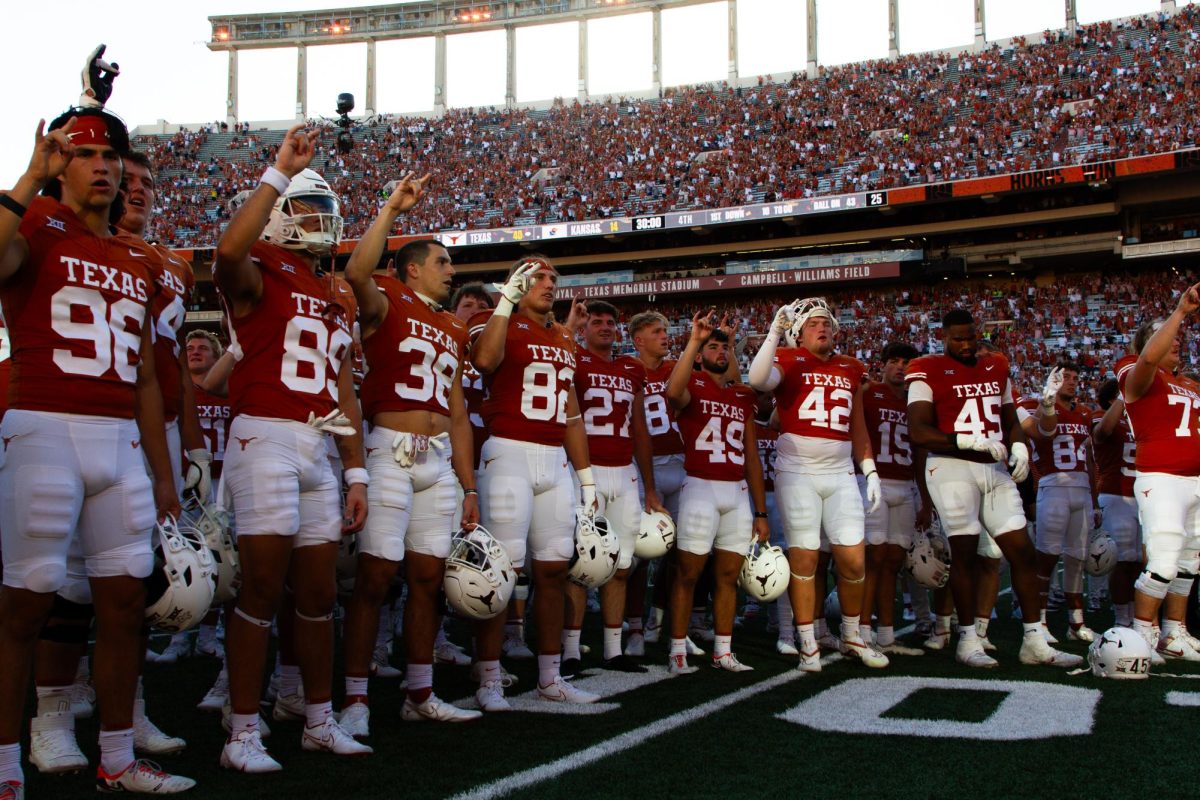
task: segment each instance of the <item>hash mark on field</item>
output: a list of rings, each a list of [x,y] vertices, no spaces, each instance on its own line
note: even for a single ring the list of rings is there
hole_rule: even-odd
[[[631,691],[672,677],[665,666],[651,665],[646,673],[625,673],[603,670],[594,675],[583,676],[571,681],[572,685],[600,695],[602,699]],[[515,711],[549,714],[570,714],[589,715],[602,714],[620,708],[620,703],[573,704],[549,702],[538,699],[536,689],[508,699]],[[479,708],[473,696],[454,704],[462,708]]]
[[[1183,692],[1171,691],[1166,694],[1165,700],[1168,705],[1184,707],[1196,707],[1200,706],[1200,693],[1194,692]]]

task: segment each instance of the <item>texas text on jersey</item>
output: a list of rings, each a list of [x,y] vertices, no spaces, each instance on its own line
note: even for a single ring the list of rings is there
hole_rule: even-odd
[[[1126,404],[1126,413],[1137,443],[1136,452],[1136,466],[1139,473],[1164,473],[1182,476],[1200,476],[1200,448],[1195,437],[1200,436],[1200,394],[1192,383],[1160,368],[1146,392],[1137,400]],[[1137,356],[1129,355],[1117,362],[1116,371],[1120,388],[1124,391],[1125,382],[1137,360]]]
[[[733,383],[721,388],[712,378],[697,373],[692,375],[688,384],[690,403],[678,413],[678,421],[684,441],[689,443],[685,456],[685,470],[689,477],[721,481],[741,481],[745,479],[745,447],[744,438],[746,421],[752,419],[756,402],[755,394],[748,386]]]
[[[834,353],[828,360],[822,360],[803,347],[778,350],[775,361],[781,377],[775,393],[782,433],[822,439],[849,441],[851,412],[854,396],[866,371],[865,367],[858,359]]]
[[[945,355],[928,355],[911,361],[904,378],[910,384],[920,381],[929,387],[932,397],[914,397],[910,390],[909,403],[927,399],[934,403],[938,429],[947,434],[972,434],[1003,442],[1000,408],[1007,402],[1012,402],[1013,395],[1009,382],[1009,366],[1006,357],[993,353],[978,355],[975,365],[971,366]],[[989,464],[992,459],[986,454],[973,451],[957,451],[943,455]]]
[[[756,425],[758,450],[763,470],[764,489],[768,493],[774,492],[776,449],[779,432],[771,427],[768,421],[758,420]]]
[[[566,431],[567,399],[576,368],[575,343],[567,329],[554,322],[545,328],[524,315],[514,315],[509,320],[503,360],[495,372],[485,378],[487,396],[482,408],[484,422],[493,436],[546,445],[562,445]],[[473,329],[483,318],[481,313],[469,320]]]
[[[895,395],[885,383],[873,382],[865,388],[863,398],[864,414],[872,449],[875,455],[875,462],[881,479],[907,481],[914,480],[912,449],[908,436],[907,399]]]
[[[294,259],[287,251],[260,241],[254,244],[250,255],[262,274],[262,298],[253,311],[240,318],[230,312],[231,337],[241,346],[243,354],[232,372],[229,391],[235,414],[306,421],[310,413],[323,417],[337,404],[337,381],[342,361],[350,355],[351,342],[350,323],[342,306],[333,300],[330,282],[314,275],[299,259]]]
[[[197,408],[197,417],[206,446],[213,458],[211,472],[214,479],[220,476],[223,465],[226,442],[228,438],[230,425],[232,418],[232,410],[229,400],[206,391],[198,385],[194,389]]]
[[[363,342],[364,353],[369,369],[362,385],[361,394],[364,416],[369,419],[382,412],[421,410],[446,416],[450,415],[449,394],[459,362],[466,348],[467,330],[466,325],[447,312],[435,311],[399,279],[376,275],[375,280],[388,302],[389,310],[379,328]]]
[[[1040,486],[1060,486],[1089,487],[1089,480],[1087,456],[1094,414],[1092,410],[1081,404],[1069,407],[1059,401],[1056,412],[1057,422],[1055,434],[1047,438],[1036,438],[1034,459]]]
[[[684,453],[684,446],[679,427],[675,419],[675,413],[667,401],[665,395],[667,385],[671,372],[675,365],[674,360],[664,360],[656,370],[646,370],[645,377],[646,382],[644,400],[646,421],[650,436],[653,455],[659,456]]]
[[[580,349],[576,354],[575,388],[585,426],[591,463],[596,466],[621,467],[627,466],[633,462],[632,405],[636,393],[642,390],[645,382],[645,368],[638,360],[626,357],[607,360]]]
[[[19,270],[0,290],[4,313],[12,333],[12,382],[9,407],[49,412],[78,413],[125,419],[133,418],[142,328],[156,290],[149,258],[117,238],[97,239],[69,208],[46,196],[33,199],[19,229],[29,246],[28,263],[39,267]]]

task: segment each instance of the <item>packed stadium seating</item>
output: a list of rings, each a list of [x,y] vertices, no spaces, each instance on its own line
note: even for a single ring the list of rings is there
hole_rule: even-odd
[[[957,55],[920,54],[823,70],[820,77],[732,90],[727,87],[678,89],[656,99],[560,103],[550,110],[454,110],[442,118],[380,117],[354,129],[355,151],[339,155],[333,133],[324,137],[316,165],[343,196],[348,239],[362,234],[379,203],[381,187],[407,170],[435,175],[432,196],[403,223],[408,233],[655,213],[943,181],[1175,150],[1195,144],[1200,113],[1186,98],[1195,97],[1200,11],[1188,6],[1177,13],[1080,27],[1075,34],[1047,32],[1044,44],[1014,39],[1011,47]],[[253,187],[281,138],[282,131],[252,131],[244,124],[231,131],[213,125],[199,131],[140,138],[159,164],[162,188],[155,236],[173,246],[212,246],[228,213],[223,204],[241,190]]]

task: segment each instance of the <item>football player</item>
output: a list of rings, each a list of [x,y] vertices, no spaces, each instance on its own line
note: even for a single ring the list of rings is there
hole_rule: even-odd
[[[686,447],[685,464],[686,477],[680,492],[676,552],[676,572],[671,589],[669,670],[673,674],[688,674],[697,668],[688,664],[686,638],[695,585],[710,556],[715,550],[713,592],[714,640],[712,667],[734,672],[752,671],[731,650],[738,576],[754,539],[766,543],[770,536],[761,462],[759,456],[754,418],[757,399],[751,388],[733,381],[728,374],[732,348],[729,333],[716,327],[713,310],[701,310],[693,317],[691,336],[667,383],[666,396],[676,414]]]
[[[616,308],[603,300],[587,303],[583,334],[585,348],[576,352],[575,390],[582,412],[592,469],[597,482],[598,514],[603,515],[621,543],[616,575],[599,588],[604,629],[603,668],[627,672],[647,671],[623,653],[621,640],[626,601],[626,588],[634,558],[634,544],[640,528],[643,506],[649,511],[665,511],[655,490],[651,443],[646,423],[644,394],[645,368],[636,358],[613,356],[619,316]],[[569,676],[577,671],[580,657],[579,641],[586,604],[586,588],[572,583],[567,586],[568,617],[564,632],[563,672]],[[640,479],[644,504],[639,493]]]
[[[1200,497],[1196,489],[1200,474],[1200,449],[1195,442],[1200,433],[1200,387],[1175,374],[1180,362],[1182,323],[1200,308],[1200,284],[1184,289],[1172,314],[1165,319],[1146,323],[1136,332],[1133,347],[1135,353],[1122,358],[1116,365],[1117,377],[1136,444],[1134,489],[1148,562],[1135,583],[1134,628],[1163,654],[1193,660],[1200,658],[1188,641],[1176,598],[1187,597],[1200,565]],[[1168,607],[1160,642],[1154,642],[1153,628],[1165,599]]]
[[[1080,376],[1077,364],[1064,362],[1049,374],[1034,428],[1035,459],[1039,470],[1036,506],[1036,541],[1039,580],[1048,588],[1060,556],[1064,559],[1064,587],[1068,610],[1068,639],[1091,642],[1095,637],[1094,632],[1084,624],[1083,565],[1087,556],[1090,531],[1101,521],[1091,442],[1092,410],[1075,401]]]
[[[1143,546],[1134,491],[1136,445],[1116,379],[1109,379],[1102,384],[1096,395],[1103,413],[1095,419],[1092,435],[1099,485],[1099,505],[1103,515],[1102,526],[1117,544],[1118,562],[1110,576],[1109,584],[1117,626],[1132,627],[1134,584],[1143,566]]]
[[[896,583],[918,528],[927,530],[931,519],[930,498],[918,494],[914,473],[923,467],[924,453],[914,450],[908,437],[907,412],[907,388],[904,377],[908,364],[920,354],[908,343],[892,342],[880,353],[883,364],[882,381],[869,383],[863,391],[864,417],[881,480],[882,502],[865,517],[867,568],[862,617],[868,631],[872,607],[878,618],[877,647],[886,654],[921,655],[924,651],[901,644],[895,641],[894,624]],[[865,479],[862,488],[865,494]]]
[[[576,514],[595,514],[597,485],[589,462],[585,432],[573,384],[576,363],[574,339],[568,330],[550,317],[559,273],[545,257],[531,256],[515,263],[501,289],[501,297],[471,348],[471,361],[484,378],[487,394],[482,414],[491,434],[482,449],[479,491],[486,500],[481,509],[482,524],[505,546],[514,567],[531,572],[535,593],[533,603],[538,632],[538,696],[544,700],[573,703],[595,703],[600,696],[574,687],[560,675],[565,586],[569,562],[573,554]],[[481,683],[476,699],[485,711],[503,711],[511,708],[504,698],[499,662],[505,617],[500,614],[480,627],[476,647]],[[581,492],[575,491],[567,464],[574,466]]]
[[[1038,609],[1040,585],[1037,577],[1036,551],[1027,533],[1021,501],[1014,480],[1024,480],[1029,471],[1029,450],[1015,411],[1007,358],[995,353],[977,354],[977,328],[969,311],[956,309],[945,314],[942,320],[943,355],[928,355],[912,361],[907,369],[909,434],[912,444],[929,451],[925,468],[927,487],[951,546],[952,564],[950,579],[960,632],[955,659],[970,667],[992,667],[999,663],[984,652],[975,627],[978,598],[975,565],[981,531],[987,529],[1010,564],[1014,591],[1019,596],[1025,621],[1025,632],[1019,655],[1021,663],[1076,667],[1082,658],[1052,649],[1044,637]]]
[[[757,444],[762,468],[768,525],[770,529],[770,544],[786,548],[786,540],[774,492],[775,460],[778,437],[777,423],[773,395],[759,392],[754,421],[757,433]],[[776,651],[782,655],[797,656],[799,652],[795,645],[796,633],[794,617],[791,607],[789,594],[786,590],[776,601],[774,612],[777,628]]]
[[[872,513],[882,500],[881,486],[864,420],[862,397],[865,367],[855,359],[833,353],[838,324],[825,300],[813,298],[782,306],[750,368],[750,383],[756,390],[774,392],[781,428],[776,457],[776,489],[788,544],[788,556],[793,576],[789,589],[801,641],[799,669],[820,672],[819,649],[813,623],[816,602],[815,584],[822,530],[827,535],[836,569],[841,610],[841,651],[872,668],[886,667],[889,659],[861,636],[860,623],[865,581],[864,502],[854,475],[854,460],[858,461],[865,479],[867,500]],[[779,340],[786,335],[790,346],[778,352]]]
[[[237,656],[229,660],[231,731],[220,758],[222,766],[246,772],[273,772],[282,768],[264,749],[259,730],[258,704],[272,617],[280,607],[286,581],[295,600],[295,644],[306,700],[302,748],[348,755],[371,753],[342,729],[332,715],[332,618],[336,597],[335,560],[343,531],[341,485],[345,479],[347,530],[358,529],[365,519],[368,476],[363,466],[360,419],[351,371],[351,322],[334,295],[331,282],[316,276],[319,259],[338,245],[342,227],[337,198],[317,173],[306,169],[313,156],[316,134],[296,125],[286,133],[273,167],[267,169],[258,187],[235,213],[218,244],[213,273],[230,321],[232,344],[240,355],[228,381],[234,414],[223,472],[238,526],[238,544],[243,582],[227,632],[227,645]],[[326,452],[326,435],[338,435],[345,472],[335,477]]]
[[[220,340],[215,334],[204,330],[193,330],[186,336],[186,352],[187,366],[194,388],[199,424],[207,447],[212,457],[211,475],[214,481],[220,478],[232,414],[228,399],[205,390],[201,382],[225,352]]]
[[[450,297],[454,268],[447,250],[434,240],[419,240],[405,245],[396,255],[397,277],[372,276],[397,218],[421,201],[429,176],[415,180],[411,174],[401,179],[349,260],[345,274],[357,298],[364,356],[369,368],[360,391],[365,415],[371,422],[367,439],[370,515],[358,539],[358,561],[353,594],[347,606],[345,627],[346,703],[340,722],[351,733],[362,737],[368,734],[367,678],[382,605],[402,559],[408,588],[403,625],[407,667],[407,696],[400,714],[404,721],[467,721],[482,715],[441,701],[432,691],[434,644],[440,621],[438,598],[453,534],[459,484],[463,491],[461,525],[475,525],[479,517],[470,423],[463,393],[462,364],[468,338],[467,325],[441,307]]]
[[[93,666],[101,718],[98,790],[176,793],[195,785],[190,779],[167,775],[134,756],[133,716],[140,660],[146,578],[155,566],[150,536],[156,520],[181,513],[167,444],[161,394],[152,354],[155,278],[147,255],[112,234],[110,226],[120,215],[118,196],[129,139],[123,123],[100,108],[80,108],[38,126],[31,162],[13,189],[0,198],[0,297],[11,336],[13,366],[8,408],[0,428],[4,444],[0,478],[0,530],[4,559],[0,609],[0,795],[21,796],[24,790],[18,743],[34,645],[59,591],[66,587],[79,555],[98,623]]]

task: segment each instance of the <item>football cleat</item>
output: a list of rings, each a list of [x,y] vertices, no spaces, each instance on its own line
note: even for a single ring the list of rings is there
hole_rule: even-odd
[[[500,668],[501,677],[499,681],[502,687],[506,689],[515,686],[519,681],[519,677],[507,671],[501,663]],[[472,665],[471,672],[471,680],[478,682],[481,680],[481,671],[478,661]]]
[[[925,649],[939,651],[944,649],[949,645],[951,636],[950,631],[937,631],[935,628],[929,635],[922,645]]]
[[[146,717],[144,706],[146,702],[142,699],[136,699],[134,709],[134,722],[133,727],[135,751],[153,755],[163,755],[178,752],[186,748],[187,744],[185,740],[179,737],[168,736]]]
[[[366,703],[356,702],[347,706],[337,715],[338,723],[344,730],[356,739],[369,737],[369,725],[370,709]]]
[[[430,721],[441,722],[464,722],[478,719],[484,715],[480,711],[468,709],[462,709],[443,701],[434,694],[430,695],[424,702],[419,704],[413,702],[411,698],[406,698],[401,711],[401,720],[408,722]]]
[[[677,654],[669,656],[668,662],[668,670],[669,674],[676,675],[690,674],[696,672],[698,668],[688,664],[686,655]]]
[[[601,696],[575,687],[560,676],[556,676],[554,680],[547,686],[543,686],[539,683],[537,687],[537,695],[539,699],[552,702],[559,702],[577,704],[588,704],[598,702]]]
[[[221,767],[246,773],[258,774],[282,771],[282,766],[268,754],[263,744],[259,731],[243,731],[235,736],[229,738],[224,746],[219,761]]]
[[[609,659],[605,659],[602,664],[602,668],[606,670],[629,673],[647,673],[647,668],[635,662],[627,655],[622,654]]]
[[[1200,661],[1200,653],[1191,647],[1182,628],[1177,628],[1176,630],[1161,636],[1157,644],[1157,650],[1163,657],[1188,661]]]
[[[224,658],[224,648],[220,641],[214,635],[202,636],[198,637],[195,649],[196,656],[208,656],[219,660]]]
[[[1043,623],[1042,628],[1043,636],[1047,644],[1053,645],[1058,643],[1058,639],[1051,633],[1047,625]]]
[[[841,648],[841,642],[839,638],[831,633],[828,632],[818,638],[817,642],[820,649],[839,652]]]
[[[690,626],[688,632],[688,636],[693,639],[700,642],[711,643],[715,641],[715,634],[711,628],[698,626]]]
[[[868,644],[862,638],[856,639],[842,639],[840,651],[844,656],[858,660],[864,665],[871,668],[878,669],[888,667],[889,659],[872,644]]]
[[[895,641],[887,645],[877,645],[877,649],[881,652],[888,655],[915,656],[923,656],[924,650],[920,648],[906,646],[897,641]]]
[[[324,751],[339,755],[368,755],[373,753],[373,748],[357,741],[348,733],[330,716],[322,723],[313,727],[305,725],[301,745],[303,750],[310,751]]]
[[[985,652],[997,652],[997,647],[992,643],[991,643],[989,638],[985,637],[979,637],[979,643]]]
[[[173,636],[166,648],[156,656],[155,663],[166,664],[170,664],[175,663],[180,660],[188,658],[191,654],[191,643],[189,634],[184,633]]]
[[[512,707],[508,702],[504,695],[502,682],[497,679],[483,683],[476,692],[476,700],[483,711],[491,713],[512,711]]]
[[[1078,641],[1091,642],[1095,640],[1096,636],[1095,632],[1086,625],[1080,625],[1079,627],[1069,626],[1067,633],[1067,639],[1070,641]]]
[[[80,771],[88,766],[88,761],[78,746],[75,735],[75,718],[66,707],[67,702],[64,698],[62,710],[39,714],[31,720],[30,760],[40,772],[49,774]]]
[[[799,650],[795,645],[794,641],[789,641],[779,637],[776,641],[776,652],[782,655],[795,656],[799,654]]]
[[[629,635],[624,648],[624,655],[631,657],[636,657],[640,658],[645,656],[645,639],[643,633],[633,633]]]
[[[181,776],[172,775],[163,771],[157,764],[144,759],[138,759],[133,762],[123,771],[115,775],[108,775],[100,765],[97,770],[96,787],[98,792],[129,792],[147,794],[173,794],[186,791],[194,787],[196,782],[192,779]]]
[[[24,800],[24,785],[21,781],[13,780],[0,781],[0,800]]]
[[[198,710],[209,711],[220,711],[229,700],[229,686],[227,673],[222,669],[213,685],[197,706]]]
[[[731,652],[719,657],[714,657],[711,661],[713,668],[732,672],[741,672],[754,671],[753,667],[744,664],[737,659],[736,655]]]
[[[277,696],[273,706],[272,717],[278,721],[297,721],[306,719],[306,702],[302,691],[295,694]]]
[[[1053,649],[1042,637],[1031,635],[1023,638],[1019,654],[1019,659],[1022,664],[1031,665],[1046,665],[1067,668],[1074,668],[1080,666],[1083,662],[1083,657]]]
[[[69,687],[68,692],[71,702],[71,711],[76,719],[89,718],[93,715],[95,708],[96,694],[88,676],[84,675],[77,675],[74,683]]]
[[[534,659],[534,654],[523,639],[518,635],[506,635],[502,643],[502,652],[504,656],[516,660]]]
[[[660,641],[662,626],[656,621],[655,614],[651,613],[650,617],[646,622],[643,635],[646,643],[654,644]]]
[[[222,717],[222,727],[228,734],[232,733],[231,715],[232,713],[231,706],[227,700],[221,711]],[[257,732],[262,740],[271,736],[271,730],[265,719],[260,714],[257,730]]]
[[[797,668],[800,672],[817,673],[821,672],[822,668],[820,657],[820,653],[819,649],[809,652],[802,649],[800,650]]]
[[[372,659],[369,669],[370,676],[387,679],[397,678],[404,674],[401,670],[391,665],[389,647],[387,644],[380,644],[375,647],[372,655]]]
[[[685,637],[685,641],[687,653],[688,656],[699,656],[705,654],[705,650],[696,645],[690,637]]]
[[[443,640],[435,646],[434,655],[434,662],[437,664],[443,664],[459,666],[467,666],[471,664],[472,659],[459,647],[448,640]]]
[[[973,646],[960,640],[955,653],[955,660],[959,663],[972,668],[991,668],[999,666],[999,662],[987,654],[976,640]]]

